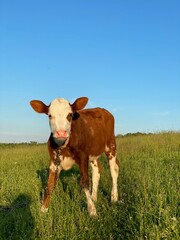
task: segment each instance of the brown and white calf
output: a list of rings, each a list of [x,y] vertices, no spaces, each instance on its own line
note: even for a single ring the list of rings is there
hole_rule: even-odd
[[[119,169],[116,154],[116,145],[114,133],[114,118],[111,113],[104,109],[100,108],[87,109],[82,110],[86,105],[88,101],[87,97],[82,97],[75,100],[75,101],[72,105],[66,100],[62,98],[58,98],[51,102],[49,106],[38,100],[32,100],[30,103],[34,110],[39,113],[43,113],[48,114],[51,132],[48,142],[48,148],[50,156],[50,166],[49,175],[42,203],[41,211],[47,212],[50,201],[50,196],[57,182],[61,169],[69,170],[75,162],[79,166],[81,177],[81,186],[85,193],[87,200],[88,211],[90,215],[96,215],[96,209],[94,203],[97,199],[97,193],[100,176],[100,170],[98,162],[98,159],[104,151],[107,156],[109,161],[112,183],[111,199],[114,203],[118,200],[117,181]],[[89,162],[92,168],[92,193],[90,193],[89,184],[88,168]]]

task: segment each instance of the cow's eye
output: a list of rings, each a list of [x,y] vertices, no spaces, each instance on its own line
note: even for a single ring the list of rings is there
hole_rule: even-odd
[[[48,116],[51,120],[52,116],[50,113]]]
[[[69,113],[67,117],[67,120],[70,121],[71,121],[72,117],[72,113]]]

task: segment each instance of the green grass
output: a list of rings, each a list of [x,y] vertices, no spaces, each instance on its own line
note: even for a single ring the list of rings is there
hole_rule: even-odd
[[[22,240],[27,239],[51,240],[62,239],[72,240],[87,239],[106,239],[110,240],[115,239],[131,240],[136,239],[180,239],[180,133],[162,133],[154,135],[117,137],[118,156],[120,167],[120,174],[118,180],[118,189],[120,198],[117,204],[110,203],[111,181],[111,177],[107,161],[103,155],[100,159],[102,170],[99,188],[97,205],[98,218],[92,218],[88,215],[85,196],[79,185],[80,173],[76,165],[72,170],[66,172],[62,172],[57,186],[52,196],[50,208],[48,213],[44,214],[40,212],[40,204],[42,192],[47,180],[49,159],[46,145],[28,145],[24,144],[12,145],[0,145],[0,238],[5,240],[12,239]]]

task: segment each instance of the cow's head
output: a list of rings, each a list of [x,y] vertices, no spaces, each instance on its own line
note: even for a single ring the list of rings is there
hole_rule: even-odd
[[[49,106],[45,105],[42,101],[36,100],[32,100],[30,103],[31,107],[37,112],[39,113],[43,113],[47,114],[49,118],[49,122],[51,130],[52,135],[57,144],[61,145],[64,142],[70,137],[71,129],[71,123],[73,119],[77,118],[77,111],[83,109],[86,105],[88,101],[88,97],[83,97],[76,99],[74,103],[71,105],[68,101],[63,98],[58,98],[51,102]]]

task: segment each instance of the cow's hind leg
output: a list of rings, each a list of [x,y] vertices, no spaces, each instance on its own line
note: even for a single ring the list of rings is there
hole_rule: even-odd
[[[91,216],[95,216],[97,215],[96,210],[96,208],[92,199],[89,188],[89,183],[88,166],[88,157],[84,157],[84,159],[82,155],[81,160],[81,161],[79,165],[80,169],[81,176],[81,180],[80,183],[82,188],[85,193],[87,201],[87,205],[89,214]]]
[[[97,194],[99,182],[100,176],[100,170],[98,162],[98,159],[92,160],[90,158],[90,164],[92,168],[92,192],[91,197],[93,201],[97,201]]]
[[[110,167],[110,170],[112,178],[112,183],[111,200],[112,202],[116,202],[118,199],[117,181],[118,177],[119,171],[118,161],[116,155],[116,144],[114,143],[109,146],[107,146],[105,152],[108,158]]]

